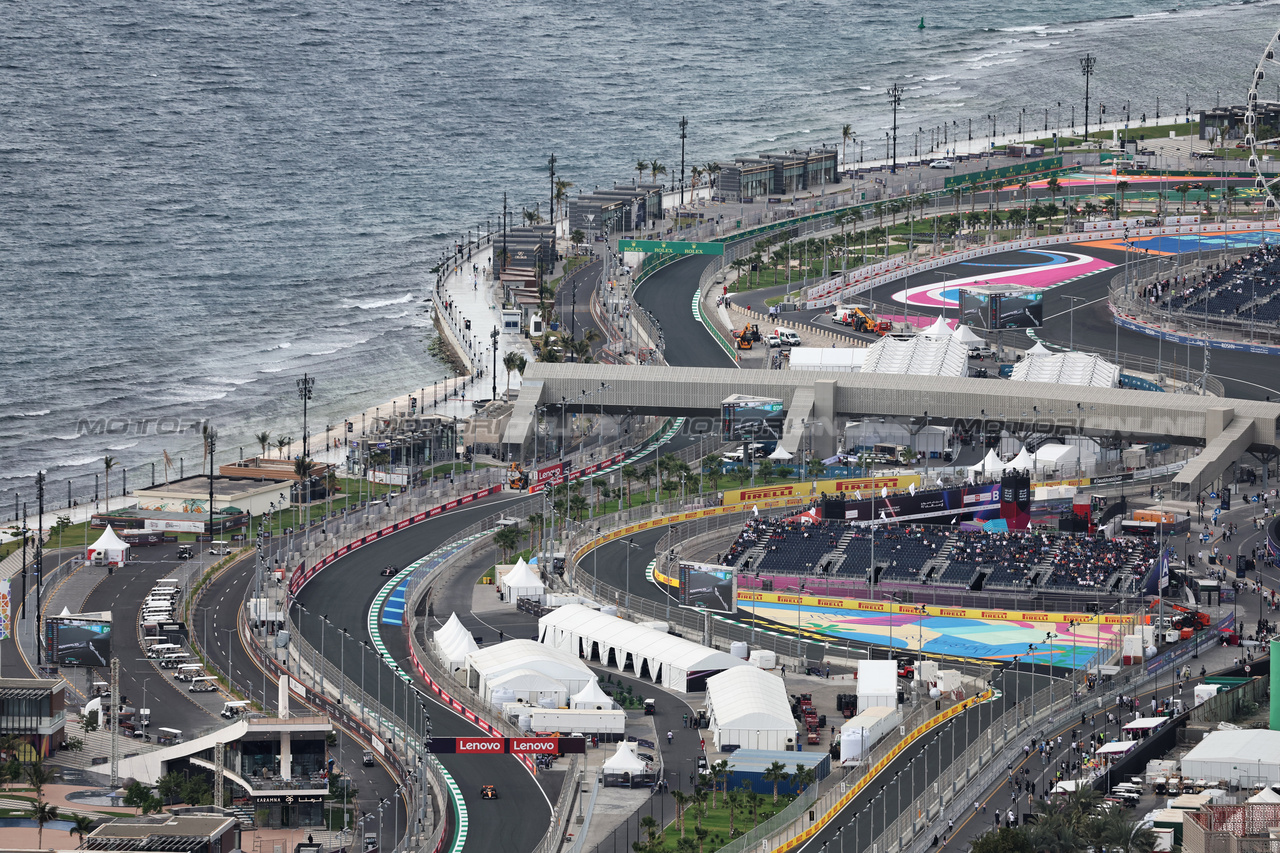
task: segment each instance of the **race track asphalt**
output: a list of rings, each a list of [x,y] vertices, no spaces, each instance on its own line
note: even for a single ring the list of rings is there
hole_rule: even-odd
[[[312,647],[321,648],[319,615],[326,615],[333,628],[325,628],[324,654],[335,666],[344,664],[347,677],[361,681],[361,654],[366,654],[364,677],[367,689],[376,695],[379,684],[373,656],[358,643],[369,638],[366,616],[375,596],[388,579],[379,574],[384,565],[406,566],[432,551],[450,536],[504,507],[529,498],[504,494],[438,516],[366,546],[324,569],[303,588],[296,599],[312,616],[302,615],[300,629]],[[535,847],[549,825],[550,809],[539,785],[513,757],[441,755],[441,760],[461,789],[471,818],[467,849],[523,853]],[[246,560],[216,579],[201,601],[204,606],[218,605],[210,622],[210,641],[221,665],[230,665],[238,680],[246,676],[258,685],[261,675],[238,643],[232,643],[228,660],[227,646],[212,639],[226,636],[234,624],[236,608],[232,602],[244,602],[252,577],[252,560]],[[431,702],[432,736],[449,737],[480,735],[481,731],[438,703]],[[386,671],[381,679],[382,703],[401,715],[405,709],[404,691],[392,689],[398,682]],[[393,626],[384,626],[383,635],[390,653],[399,661],[408,657],[404,633]],[[497,784],[502,798],[496,802],[479,799],[481,784]],[[496,808],[502,808],[502,821],[485,819]],[[344,652],[338,632],[345,628],[349,633]],[[385,793],[377,792],[371,802],[390,795],[394,784]],[[358,763],[353,752],[347,761],[349,767]],[[268,685],[268,697],[274,698],[274,689]]]
[[[691,367],[732,367],[736,364],[693,315],[692,303],[698,288],[698,281],[703,271],[713,260],[713,256],[688,256],[659,269],[643,281],[635,292],[635,299],[659,321],[666,343],[665,356],[668,365]]]

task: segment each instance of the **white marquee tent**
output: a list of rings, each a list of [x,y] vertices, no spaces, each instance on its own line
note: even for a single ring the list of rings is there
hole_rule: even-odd
[[[795,347],[790,350],[789,370],[813,370],[831,372],[859,372],[868,351],[865,347]]]
[[[1024,353],[1024,357],[1045,356],[1054,355],[1053,351],[1048,348],[1042,342],[1038,341]]]
[[[873,707],[897,707],[897,662],[892,660],[866,660],[859,663],[857,692],[858,700],[858,708],[862,710]]]
[[[86,558],[92,562],[120,566],[125,564],[129,547],[115,532],[109,524],[100,537],[87,549]]]
[[[1111,388],[1118,387],[1120,368],[1097,355],[1074,352],[1064,352],[1050,355],[1030,355],[1013,366],[1011,380],[1020,381]]]
[[[1280,781],[1280,731],[1249,729],[1209,732],[1182,760],[1181,768],[1183,777],[1211,780],[1224,780],[1233,784],[1274,784]]]
[[[596,680],[594,673],[580,659],[530,640],[514,639],[468,654],[466,660],[468,686],[487,701],[491,701],[493,682],[516,670],[532,670],[562,685],[571,694],[582,690],[587,684]]]
[[[987,454],[982,461],[975,465],[970,466],[969,470],[975,474],[985,474],[994,475],[1002,472],[1005,466],[996,453],[994,449],[989,449]]]
[[[797,735],[796,723],[792,716],[785,686],[780,676],[749,666],[733,668],[707,679],[706,703],[709,708],[709,725],[716,750],[722,750],[727,743],[746,749],[783,750],[794,747]]]
[[[1033,469],[1035,461],[1033,456],[1023,447],[1014,458],[1004,466],[1006,470],[1023,471],[1029,471]]]
[[[950,336],[939,338],[919,335],[906,340],[884,337],[867,348],[861,371],[868,373],[964,377],[968,371],[968,346]]]
[[[596,660],[605,666],[624,671],[628,671],[678,692],[701,692],[707,678],[729,668],[748,665],[746,661],[670,634],[665,634],[577,604],[569,604],[558,608],[539,619],[539,637],[543,647],[557,650],[576,659]]]
[[[629,742],[619,742],[615,755],[606,760],[602,766],[602,771],[606,774],[630,774],[647,772],[648,765],[638,757],[635,743]]]
[[[450,672],[456,672],[465,666],[467,655],[479,649],[470,633],[461,623],[454,612],[445,624],[438,630],[433,633],[433,640],[438,657]]]
[[[515,566],[501,578],[501,585],[508,601],[514,601],[519,598],[531,598],[540,600],[545,591],[545,585],[522,557]]]
[[[975,333],[971,327],[962,324],[957,326],[952,333],[953,338],[968,346],[985,343],[984,339]]]
[[[574,709],[589,710],[612,710],[615,706],[613,699],[601,688],[598,681],[592,681],[569,699],[569,706]]]
[[[512,670],[488,680],[486,700],[493,703],[496,696],[502,696],[505,701],[522,701],[529,704],[560,708],[566,705],[569,693],[565,685],[537,670],[526,668]]]
[[[953,336],[952,330],[945,319],[939,315],[930,326],[923,330],[920,334],[926,337],[935,338],[949,338]]]

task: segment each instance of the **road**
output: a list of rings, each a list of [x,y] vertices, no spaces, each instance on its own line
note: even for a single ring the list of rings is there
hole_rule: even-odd
[[[670,366],[702,367],[734,367],[735,363],[693,315],[692,302],[696,298],[698,281],[703,271],[715,256],[690,256],[673,262],[659,269],[644,280],[636,289],[634,296],[637,302],[651,313],[660,324],[666,342],[665,359]]]
[[[366,617],[375,595],[388,580],[378,573],[385,565],[405,566],[429,553],[456,532],[527,496],[503,494],[454,510],[366,546],[326,568],[304,587],[296,599],[310,615],[294,613],[304,637],[316,650],[322,648],[321,629],[325,630],[324,654],[336,666],[343,666],[348,677],[359,682],[363,665],[365,688],[396,714],[405,713],[404,689],[393,690],[398,683],[388,671],[379,680],[376,659],[361,643],[370,640]],[[441,760],[461,788],[471,818],[468,848],[523,853],[534,848],[546,830],[550,817],[549,804],[537,781],[511,756],[477,757],[442,755]],[[211,652],[220,666],[229,666],[239,681],[242,672],[259,693],[260,672],[234,639],[228,654],[227,639],[234,636],[234,615],[248,593],[253,573],[252,560],[246,560],[211,583],[201,602],[210,620]],[[454,737],[482,734],[479,730],[439,704],[431,702],[432,735]],[[385,625],[383,635],[390,653],[399,661],[408,659],[407,642],[402,632]],[[503,798],[496,803],[479,799],[481,784],[498,784]],[[502,808],[504,821],[486,820],[485,815]],[[354,750],[345,754],[347,768],[359,763]],[[375,787],[373,801],[389,795],[394,786],[384,792]],[[275,690],[268,684],[269,699]],[[405,825],[402,811],[399,826]]]

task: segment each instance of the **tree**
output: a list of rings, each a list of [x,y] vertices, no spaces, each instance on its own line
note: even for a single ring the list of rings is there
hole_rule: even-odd
[[[1193,189],[1192,185],[1188,183],[1183,183],[1174,187],[1174,191],[1178,193],[1182,196],[1182,212],[1185,213],[1187,196]]]
[[[627,507],[630,508],[632,504],[631,499],[631,483],[641,480],[641,473],[635,464],[629,463],[624,465],[621,472],[626,488]]]
[[[848,169],[847,147],[849,142],[855,140],[855,134],[850,124],[843,125],[841,133],[843,146],[842,161],[845,169]]]
[[[513,350],[505,353],[502,359],[502,363],[507,375],[507,396],[510,400],[510,392],[511,376],[512,372],[518,372],[523,373],[524,367],[527,366],[527,361],[521,353]]]
[[[98,721],[99,717],[97,710],[91,710],[82,716],[81,721],[83,729],[87,733],[94,732],[98,730],[99,725]]]
[[[126,806],[134,807],[140,810],[146,803],[151,794],[150,788],[139,781],[135,780],[126,789],[123,801]]]
[[[595,490],[596,500],[596,510],[597,514],[601,511],[602,501],[607,501],[611,495],[611,491],[607,479],[598,476],[591,481],[591,486]]]
[[[76,752],[83,751],[84,747],[84,742],[82,738],[71,736],[66,739],[64,743],[63,748],[67,750]]]
[[[728,834],[731,839],[735,836],[735,815],[736,811],[744,807],[744,799],[741,791],[736,790],[730,791],[726,789],[725,794],[725,802],[729,812]]]
[[[719,163],[713,162],[709,162],[703,165],[703,170],[708,177],[708,181],[710,188],[714,189],[717,184],[717,177],[721,170]]]
[[[158,794],[166,803],[175,801],[180,797],[183,785],[185,780],[182,774],[175,771],[171,771],[158,780],[156,789]]]
[[[714,762],[710,766],[710,774],[712,781],[712,786],[711,809],[717,808],[717,794],[722,783],[726,782],[728,775],[728,764],[727,760],[722,760]]]
[[[639,174],[639,179],[643,180],[643,175],[649,168],[649,162],[644,160],[638,160],[634,168],[636,169]]]
[[[700,182],[700,180],[703,174],[703,171],[697,164],[690,166],[691,188],[696,189]]]
[[[654,464],[647,464],[639,471],[640,477],[644,481],[646,496],[648,493],[649,485],[650,481],[655,479],[658,475],[657,469]],[[655,485],[655,494],[653,500],[657,500]]]
[[[973,840],[970,845],[970,853],[1034,853],[1035,848],[1031,845],[1025,827],[1002,827],[997,830],[988,831]]]
[[[1027,212],[1021,209],[1014,209],[1008,212],[1007,219],[1008,224],[1019,229],[1026,223],[1028,217]]]
[[[278,436],[275,441],[275,442],[280,458],[283,459],[285,449],[290,443],[289,439],[284,436]]]
[[[583,495],[576,493],[569,498],[569,509],[576,521],[581,521],[588,507],[588,502]]]
[[[1118,213],[1123,213],[1124,207],[1124,195],[1130,185],[1128,181],[1121,180],[1116,183],[1115,188],[1119,199],[1118,202]]]
[[[110,471],[115,468],[118,464],[114,457],[110,456],[104,456],[105,482],[105,510],[109,512],[110,486]]]
[[[654,159],[649,164],[649,170],[653,180],[656,182],[660,175],[666,175],[668,171],[667,167],[656,159]]]
[[[1052,202],[1056,203],[1056,197],[1063,192],[1063,188],[1059,179],[1057,176],[1051,176],[1046,183],[1046,190],[1049,194]]]
[[[1237,188],[1228,186],[1222,193],[1222,197],[1226,204],[1226,210],[1228,218],[1231,216],[1234,199],[1238,193]]]
[[[517,523],[500,528],[494,535],[494,543],[502,550],[504,563],[507,559],[509,554],[513,551],[518,548],[521,537],[521,532]]]
[[[826,465],[820,460],[815,457],[808,460],[807,465],[807,475],[811,478],[815,478],[825,476],[826,472]]]
[[[576,248],[585,242],[586,236],[584,232],[580,229],[574,229],[569,235],[571,244]]]
[[[85,815],[75,815],[73,818],[73,824],[68,830],[69,834],[79,836],[81,846],[84,841],[85,836],[95,828],[95,819]]]
[[[808,786],[816,781],[816,772],[811,768],[801,764],[797,763],[796,768],[792,776],[799,792],[803,792]]]
[[[689,804],[691,798],[682,791],[679,790],[670,792],[676,807],[676,820],[680,835],[680,839],[685,839],[684,811]]]
[[[711,482],[713,491],[717,490],[719,481],[722,474],[722,467],[723,458],[717,453],[707,454],[702,461],[702,471]]]
[[[1050,225],[1050,234],[1051,230],[1052,221],[1060,211],[1056,204],[1051,203],[1046,205],[1041,206],[1042,213],[1045,219],[1049,221]]]
[[[773,789],[773,802],[775,805],[778,801],[778,783],[787,781],[791,776],[783,763],[779,761],[774,761],[764,772],[761,777],[764,781],[772,783]]]
[[[265,459],[267,452],[267,448],[270,441],[270,432],[265,430],[254,435],[254,439],[259,443],[262,455]]]
[[[43,789],[45,785],[54,783],[57,774],[52,768],[45,766],[42,759],[38,757],[24,769],[24,775],[27,782],[34,790],[37,800],[42,799]]]
[[[567,196],[567,191],[575,185],[571,182],[563,179],[556,179],[554,186],[553,201],[562,212]],[[556,210],[553,207],[552,214],[552,221],[555,222],[555,214]]]
[[[38,847],[42,847],[42,839],[43,827],[48,823],[58,820],[59,814],[58,807],[50,805],[37,797],[37,801],[29,809],[28,816],[38,824]]]

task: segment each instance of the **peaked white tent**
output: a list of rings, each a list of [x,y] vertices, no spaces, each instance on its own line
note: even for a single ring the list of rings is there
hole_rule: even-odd
[[[1013,367],[1011,380],[1110,388],[1118,387],[1120,372],[1119,367],[1097,355],[1074,352],[1064,352],[1047,355],[1029,355]]]
[[[956,326],[952,333],[952,338],[968,346],[976,344],[984,343],[984,339],[975,333],[970,326],[960,324]]]
[[[647,771],[647,764],[639,758],[636,752],[636,743],[620,742],[615,754],[603,763],[602,769],[605,774],[626,774],[643,773]]]
[[[479,649],[475,640],[458,619],[454,612],[444,626],[432,634],[437,654],[442,662],[451,673],[464,668],[467,655]]]
[[[129,547],[114,531],[109,524],[104,532],[86,551],[86,557],[89,561],[116,566],[120,566],[125,564]]]
[[[1053,351],[1048,348],[1041,342],[1037,341],[1031,348],[1026,351],[1025,356],[1044,356],[1053,355]]]
[[[540,600],[545,591],[545,586],[522,557],[514,568],[503,577],[501,582],[508,601],[513,601],[518,598],[535,598]]]
[[[862,367],[862,373],[878,373],[964,377],[968,370],[968,347],[950,336],[942,337],[919,335],[906,340],[884,337],[867,348]]]
[[[989,449],[987,454],[982,461],[975,465],[970,466],[969,470],[976,474],[998,474],[1002,472],[1005,466],[993,449]]]
[[[922,336],[933,338],[944,338],[952,336],[952,330],[944,318],[940,316],[929,326],[921,332]]]
[[[789,452],[782,447],[781,443],[778,443],[774,451],[768,455],[769,460],[782,461],[793,459],[793,454]]]
[[[1005,467],[1006,469],[1019,470],[1030,470],[1034,469],[1035,461],[1033,456],[1023,447],[1019,452]]]
[[[598,681],[591,681],[582,690],[570,697],[569,702],[570,707],[574,709],[593,710],[612,710],[615,706],[612,699],[599,685]]]

